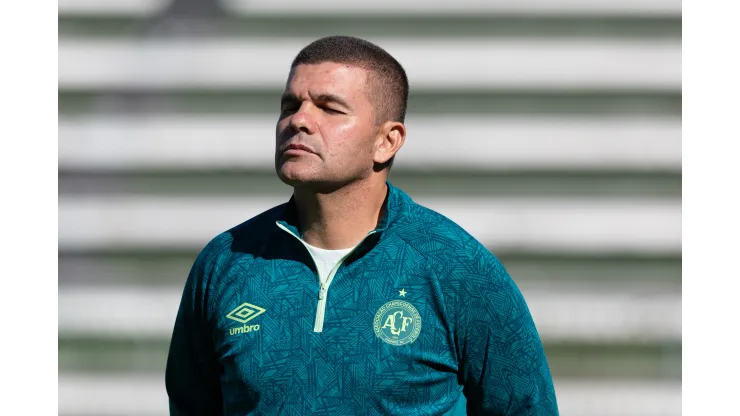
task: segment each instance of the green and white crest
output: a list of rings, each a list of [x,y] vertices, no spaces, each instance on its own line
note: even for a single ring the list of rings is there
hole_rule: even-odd
[[[389,344],[398,346],[413,343],[418,337],[420,333],[422,325],[421,317],[417,309],[411,303],[401,300],[393,300],[380,307],[375,316],[374,323],[374,330],[377,337]]]

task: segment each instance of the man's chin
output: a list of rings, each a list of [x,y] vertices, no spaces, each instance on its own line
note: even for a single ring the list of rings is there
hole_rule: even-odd
[[[299,174],[295,174],[291,172],[284,172],[278,171],[278,176],[281,181],[287,185],[297,189],[307,190],[318,193],[331,193],[342,187],[344,183],[341,181],[336,181],[328,180],[317,175]]]
[[[310,185],[317,182],[316,178],[312,175],[305,172],[296,171],[292,169],[287,169],[286,170],[284,166],[277,169],[277,173],[280,180],[287,185],[294,187],[301,187]]]
[[[279,175],[280,180],[285,184],[292,187],[304,187],[310,184],[310,182],[300,178],[289,177],[285,177],[281,175]]]

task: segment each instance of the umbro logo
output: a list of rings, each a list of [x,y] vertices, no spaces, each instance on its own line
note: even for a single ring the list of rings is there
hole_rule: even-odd
[[[245,324],[267,311],[263,308],[249,303],[243,303],[230,312],[226,316],[227,318],[243,324],[243,326],[232,328],[229,330],[230,335],[241,334],[260,330],[260,324],[250,325]]]

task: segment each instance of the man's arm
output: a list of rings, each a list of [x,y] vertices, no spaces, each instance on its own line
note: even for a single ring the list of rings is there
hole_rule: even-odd
[[[522,294],[498,260],[494,259],[465,279],[459,310],[458,349],[460,356],[460,376],[467,402],[468,415],[530,416],[551,416],[559,414],[551,375],[540,338]]]
[[[194,264],[187,279],[175,323],[167,361],[165,381],[169,399],[170,415],[222,415],[222,405],[218,364],[215,358],[210,329],[207,325],[205,302],[206,284],[209,279],[206,278],[204,250]]]

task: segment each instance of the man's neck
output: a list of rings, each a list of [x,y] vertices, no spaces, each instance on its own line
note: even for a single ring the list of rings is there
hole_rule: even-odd
[[[313,246],[325,249],[342,249],[356,246],[371,230],[376,228],[383,213],[383,204],[388,191],[385,181],[369,180],[361,180],[329,193],[317,193],[308,189],[294,188],[294,195],[297,206],[303,240]]]

